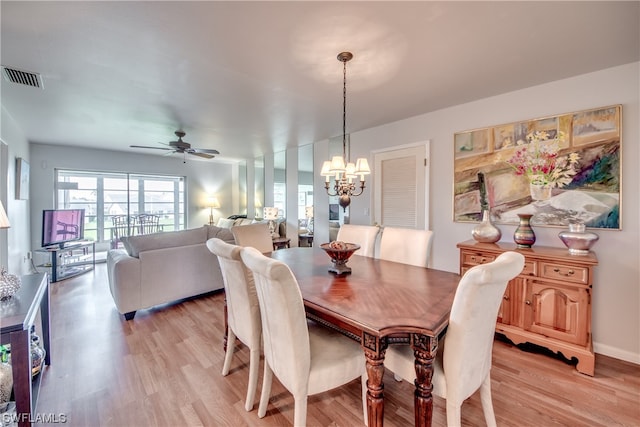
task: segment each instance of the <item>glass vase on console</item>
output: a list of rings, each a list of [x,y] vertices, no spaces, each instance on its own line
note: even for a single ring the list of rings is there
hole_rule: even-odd
[[[492,223],[489,209],[484,209],[482,212],[482,221],[472,229],[472,237],[477,241],[483,243],[494,243],[500,240],[501,236],[501,231]]]
[[[597,234],[591,232],[587,232],[585,224],[579,221],[573,221],[569,223],[569,230],[560,232],[558,236],[569,250],[570,255],[585,255],[589,254],[590,248],[596,243],[599,238]]]

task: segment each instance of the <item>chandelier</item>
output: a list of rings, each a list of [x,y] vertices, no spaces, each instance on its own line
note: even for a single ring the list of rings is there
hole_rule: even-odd
[[[350,205],[352,196],[358,196],[362,194],[365,188],[365,180],[364,176],[370,174],[370,169],[366,158],[358,158],[355,164],[348,160],[346,148],[346,63],[353,58],[352,52],[342,52],[338,54],[337,59],[343,63],[343,136],[342,140],[343,152],[342,156],[333,156],[331,160],[325,161],[322,166],[321,175],[325,177],[325,188],[329,196],[339,196],[339,205],[343,207],[343,212]],[[357,189],[356,184],[353,180],[360,176],[359,190],[356,194]],[[330,187],[331,177],[335,178],[333,188]]]

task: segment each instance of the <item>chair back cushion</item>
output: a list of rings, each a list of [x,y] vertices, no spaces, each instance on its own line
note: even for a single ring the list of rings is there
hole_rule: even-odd
[[[309,335],[302,296],[297,281],[288,266],[281,262],[262,255],[257,249],[250,247],[244,247],[241,253],[242,260],[253,273],[261,312],[264,353],[265,358],[275,375],[286,389],[295,395],[302,392],[306,395],[310,369],[310,352]]]
[[[380,243],[380,249],[379,258],[391,261],[423,267],[427,267],[430,249],[431,241],[433,233],[429,230],[419,230],[403,228],[387,227],[383,228]]]
[[[224,284],[227,313],[227,321],[229,326],[240,340],[252,348],[259,348],[261,332],[260,310],[252,273],[245,267],[240,256],[241,247],[227,243],[217,238],[213,238],[206,241],[207,248],[218,257]]]
[[[507,283],[521,272],[524,266],[524,256],[516,252],[504,252],[493,262],[473,267],[466,272],[459,283],[452,306],[443,357],[443,366],[446,379],[446,398],[460,403],[476,391],[487,376],[491,367],[491,359],[497,315]]]
[[[362,247],[354,253],[357,255],[371,257],[373,257],[375,253],[374,249],[379,227],[374,226],[343,224],[338,231],[336,240],[351,243],[359,244]]]
[[[259,252],[264,253],[269,253],[273,251],[273,241],[270,233],[268,223],[255,223],[250,225],[235,226],[231,228],[233,234],[237,245],[245,247],[249,246],[258,249]]]

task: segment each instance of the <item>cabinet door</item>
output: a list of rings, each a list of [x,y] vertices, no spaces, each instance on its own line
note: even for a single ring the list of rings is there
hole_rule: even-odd
[[[498,315],[497,322],[505,325],[509,325],[511,320],[511,287],[512,283],[511,282],[507,285],[499,310]]]
[[[588,336],[589,300],[589,293],[588,288],[567,286],[555,283],[533,280],[528,283],[525,303],[526,311],[524,328],[528,330],[545,336],[580,345],[586,345]]]

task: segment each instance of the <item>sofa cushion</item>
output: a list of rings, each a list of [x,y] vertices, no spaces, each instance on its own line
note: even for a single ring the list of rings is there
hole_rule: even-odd
[[[235,244],[235,240],[233,234],[229,228],[221,228],[217,226],[210,225],[206,225],[203,227],[207,229],[207,237],[205,241],[212,238],[218,238],[226,242]]]
[[[139,258],[140,252],[149,250],[182,246],[192,245],[206,242],[208,231],[206,226],[200,228],[183,230],[168,232],[155,233],[146,235],[123,237],[122,240],[128,254],[133,257]]]
[[[216,225],[217,227],[230,229],[234,224],[234,220],[233,219],[221,218],[217,221]]]
[[[254,219],[244,218],[239,218],[235,220],[233,226],[237,226],[248,225],[254,222],[255,221]]]

